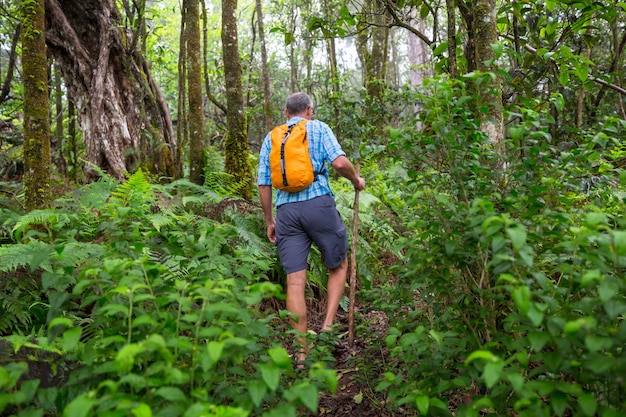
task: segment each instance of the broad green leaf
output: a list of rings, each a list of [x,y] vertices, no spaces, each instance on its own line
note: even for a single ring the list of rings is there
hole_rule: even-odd
[[[530,297],[530,288],[527,286],[521,286],[516,288],[512,292],[512,297],[514,302],[516,306],[519,310],[521,314],[526,315],[528,314],[531,302]]]
[[[556,416],[561,417],[564,413],[568,405],[568,397],[564,393],[559,391],[554,391],[550,397],[550,404]]]
[[[549,340],[549,335],[544,331],[533,331],[528,334],[528,338],[531,346],[535,352],[540,352]]]
[[[524,379],[520,374],[516,373],[507,373],[506,378],[509,382],[515,391],[519,393],[521,392],[524,386]]]
[[[585,337],[585,345],[587,349],[591,352],[596,352],[604,348],[609,348],[613,343],[613,339],[606,337],[599,336],[591,334]]]
[[[291,366],[291,359],[287,351],[282,347],[279,346],[269,349],[268,353],[273,363],[277,366],[283,369],[289,369]]]
[[[509,227],[505,230],[510,239],[513,247],[516,251],[523,247],[526,242],[527,234],[525,229],[521,226],[514,227]]]
[[[309,411],[313,413],[317,412],[319,397],[317,389],[315,386],[308,382],[305,382],[292,388],[296,392],[298,397]]]
[[[210,358],[213,363],[217,363],[221,358],[225,344],[224,342],[220,341],[211,341],[208,345],[208,351]]]
[[[504,362],[500,360],[495,362],[490,362],[486,364],[482,375],[488,388],[491,388],[500,381],[504,364]]]
[[[263,380],[267,385],[272,392],[275,392],[278,387],[280,378],[280,374],[279,370],[280,369],[273,365],[263,364],[259,366]]]
[[[63,417],[85,417],[90,414],[91,409],[97,400],[89,396],[91,395],[86,393],[79,396],[74,399],[63,411]]]
[[[177,401],[184,402],[188,399],[184,392],[180,389],[176,387],[170,387],[164,386],[157,389],[154,395],[162,398],[168,401],[173,401],[171,402]]]
[[[430,401],[428,396],[417,396],[415,402],[418,410],[421,414],[426,415],[428,414],[428,410],[430,405]]]
[[[250,396],[251,400],[252,400],[256,407],[260,407],[262,403],[264,397],[267,392],[267,385],[261,381],[257,380],[252,380],[248,382],[248,392]]]
[[[585,415],[590,417],[594,416],[597,410],[597,401],[592,393],[582,393],[578,398],[578,403],[582,411]]]
[[[141,344],[132,343],[134,344],[128,344],[122,347],[118,353],[116,357],[115,361],[119,366],[122,371],[130,371],[135,362],[135,357],[139,354],[145,351],[145,347]]]
[[[619,256],[623,256],[626,255],[626,231],[613,231],[612,234],[615,253]]]
[[[71,329],[66,330],[63,334],[63,347],[66,352],[69,352],[75,349],[79,342],[82,335],[82,327],[76,327]]]
[[[133,415],[137,417],[152,417],[152,411],[150,407],[146,404],[145,403],[141,403],[134,408],[132,410]]]

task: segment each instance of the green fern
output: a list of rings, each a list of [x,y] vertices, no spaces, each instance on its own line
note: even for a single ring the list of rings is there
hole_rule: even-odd
[[[52,242],[53,231],[62,229],[71,222],[71,218],[70,214],[54,209],[44,209],[42,210],[34,210],[23,215],[18,219],[12,231],[16,241],[33,234],[38,235],[42,235],[41,231],[45,230],[47,240]]]
[[[119,185],[111,194],[106,206],[109,212],[114,218],[124,216],[129,213],[140,215],[148,212],[155,199],[152,187],[148,180],[140,169],[129,177],[127,181]],[[127,208],[131,210],[124,210]]]
[[[55,250],[48,244],[37,240],[30,240],[28,243],[7,245],[0,246],[0,273],[5,273],[14,272],[19,268],[28,268],[31,272],[40,269],[48,271],[52,270],[51,261],[55,258],[56,254]]]

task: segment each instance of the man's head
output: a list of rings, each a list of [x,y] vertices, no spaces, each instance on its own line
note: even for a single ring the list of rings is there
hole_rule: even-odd
[[[313,104],[312,100],[309,95],[303,92],[294,93],[287,97],[285,111],[287,117],[301,116],[310,119],[312,115],[313,111]]]

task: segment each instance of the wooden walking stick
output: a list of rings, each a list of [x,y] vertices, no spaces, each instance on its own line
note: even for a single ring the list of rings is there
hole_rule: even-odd
[[[358,231],[358,218],[359,196],[359,190],[355,189],[354,206],[353,218],[352,243],[350,265],[350,281],[349,304],[349,324],[348,341],[349,347],[352,347],[354,342],[354,317],[355,301],[356,281],[357,277],[356,268],[356,254]],[[357,176],[359,176],[360,164],[357,162],[356,170]]]

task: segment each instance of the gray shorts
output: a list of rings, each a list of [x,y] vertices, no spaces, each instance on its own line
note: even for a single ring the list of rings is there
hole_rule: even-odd
[[[307,261],[312,241],[319,248],[326,267],[330,269],[338,268],[347,256],[348,242],[346,228],[336,208],[334,198],[328,194],[307,201],[283,204],[277,208],[276,223],[276,243],[281,262],[287,274],[307,269]]]

